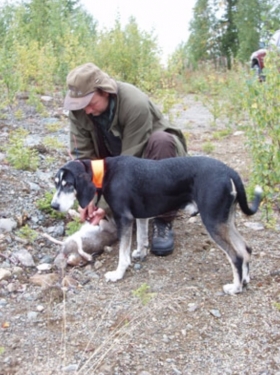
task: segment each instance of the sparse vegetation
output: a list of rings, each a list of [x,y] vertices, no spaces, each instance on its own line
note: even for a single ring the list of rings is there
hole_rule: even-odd
[[[150,287],[147,283],[143,283],[139,288],[133,291],[132,292],[133,296],[139,298],[142,304],[145,305],[155,296],[155,293],[153,293],[149,292],[150,288]]]
[[[205,152],[207,154],[209,154],[213,153],[213,152],[215,148],[215,146],[209,141],[208,141],[202,145],[202,149],[204,153]]]
[[[73,234],[79,230],[81,228],[82,224],[79,218],[74,218],[74,219],[66,224],[66,229],[65,231],[67,236],[69,236]]]
[[[66,214],[58,212],[51,208],[51,201],[53,197],[54,193],[54,191],[47,191],[43,197],[37,201],[37,208],[48,214],[53,218],[60,219],[64,219]]]
[[[17,169],[28,170],[34,170],[38,167],[39,161],[38,152],[35,150],[25,145],[25,139],[29,133],[22,128],[18,128],[18,129],[10,133],[8,145],[5,148],[7,154],[7,158],[9,162],[13,167]]]
[[[58,140],[59,139],[52,137],[54,136],[49,136],[44,138],[43,143],[45,146],[51,149],[55,149],[56,150],[61,149],[65,147],[63,143]]]
[[[35,230],[31,229],[28,225],[25,225],[17,231],[18,236],[22,238],[27,240],[32,243],[37,239],[38,235],[38,234]]]

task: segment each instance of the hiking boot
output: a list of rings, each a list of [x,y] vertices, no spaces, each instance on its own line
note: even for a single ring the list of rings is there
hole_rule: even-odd
[[[153,222],[153,231],[151,249],[151,253],[158,256],[164,256],[168,255],[172,253],[174,248],[174,236],[172,228],[172,222],[167,222],[160,218],[156,218]]]

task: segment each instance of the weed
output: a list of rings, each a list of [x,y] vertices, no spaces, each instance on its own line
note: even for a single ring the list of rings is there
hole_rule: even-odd
[[[62,125],[57,121],[58,122],[53,122],[46,125],[46,129],[50,132],[56,132],[61,129]]]
[[[79,218],[74,218],[74,220],[67,223],[66,226],[66,235],[69,236],[73,234],[78,231],[79,231],[82,225]]]
[[[280,76],[277,69],[278,57],[273,60],[273,55],[271,53],[266,60],[266,82],[260,83],[254,79],[247,82],[247,91],[244,97],[244,107],[248,112],[250,119],[246,127],[246,133],[253,161],[251,185],[259,184],[263,189],[264,194],[263,205],[265,205],[266,217],[267,220],[273,220],[274,211],[280,211],[279,201],[280,187],[280,171],[279,167],[280,163],[280,130],[279,121],[280,115],[279,98]]]
[[[280,303],[278,302],[273,302],[273,306],[276,307],[277,310],[280,311]]]
[[[150,287],[147,283],[143,283],[139,288],[133,291],[132,292],[133,296],[138,297],[143,305],[145,305],[157,294],[155,293],[149,293]]]
[[[222,129],[224,130],[217,131],[212,134],[212,138],[216,140],[219,140],[228,136],[232,133],[231,129],[229,128],[225,128],[227,129]]]
[[[15,118],[18,120],[22,120],[24,118],[24,114],[22,110],[23,109],[19,109],[15,111],[14,114]]]
[[[213,153],[213,152],[215,148],[213,144],[209,141],[208,141],[202,145],[202,148],[203,152],[207,153],[205,154],[209,154]]]
[[[51,149],[56,149],[54,150],[62,149],[64,146],[64,144],[56,139],[50,136],[44,138],[43,143],[45,146]]]
[[[7,158],[9,162],[13,167],[17,169],[28,170],[36,170],[39,164],[39,157],[37,151],[26,146],[24,144],[25,139],[28,134],[28,132],[22,128],[19,128],[11,133],[9,139],[8,145],[5,148],[7,154]]]
[[[38,236],[37,232],[29,227],[30,226],[26,225],[17,231],[18,236],[24,239],[26,239],[30,242],[34,242]]]
[[[56,158],[51,156],[47,156],[45,159],[45,163],[50,166],[55,162]]]
[[[65,214],[60,212],[55,211],[51,206],[51,202],[54,192],[55,191],[50,191],[52,192],[46,192],[44,196],[44,197],[37,201],[37,207],[42,211],[43,211],[48,214],[53,218],[57,219],[61,219],[65,218]]]

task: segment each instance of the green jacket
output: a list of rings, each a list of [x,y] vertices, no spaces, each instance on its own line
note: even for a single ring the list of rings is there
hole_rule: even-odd
[[[180,130],[171,126],[158,109],[141,90],[130,84],[121,82],[117,82],[118,90],[116,97],[117,99],[115,113],[110,129],[113,134],[120,137],[122,141],[122,155],[130,155],[142,157],[149,137],[153,132],[161,130],[173,134],[176,142],[178,156],[182,156],[186,154],[187,150],[185,138]],[[96,131],[91,120],[84,110],[69,111],[70,127],[70,150],[73,157],[81,159],[87,158],[92,159],[99,159],[100,157]]]

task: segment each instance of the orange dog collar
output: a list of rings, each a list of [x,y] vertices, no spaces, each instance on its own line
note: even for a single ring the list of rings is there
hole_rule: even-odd
[[[93,160],[92,159],[91,164],[93,175],[92,181],[96,187],[97,188],[102,188],[103,181],[104,175],[104,160]]]

